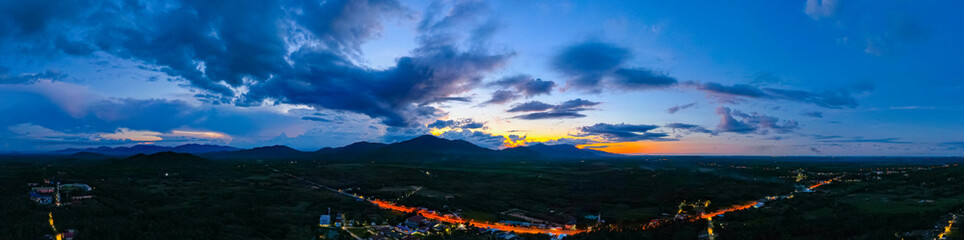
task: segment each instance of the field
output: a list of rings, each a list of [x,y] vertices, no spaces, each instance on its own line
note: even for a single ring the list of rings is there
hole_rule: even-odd
[[[321,160],[256,162],[203,160],[131,163],[120,160],[85,161],[32,158],[5,159],[0,165],[0,239],[33,239],[52,232],[47,219],[51,212],[59,229],[77,229],[79,239],[311,239],[321,236],[352,239],[346,231],[329,231],[317,227],[318,216],[329,211],[341,213],[360,226],[399,224],[408,215],[378,208],[373,205],[306,184],[287,173],[351,193],[449,213],[480,221],[530,221],[534,219],[559,224],[574,224],[581,229],[592,227],[596,230],[566,239],[694,239],[706,237],[707,221],[672,221],[655,228],[642,229],[650,220],[670,218],[681,210],[681,202],[709,201],[706,212],[792,192],[793,198],[768,201],[762,207],[728,213],[714,218],[715,239],[893,239],[904,233],[908,239],[923,238],[946,214],[959,213],[964,205],[964,169],[956,164],[958,159],[920,159],[913,161],[889,159],[864,159],[860,161],[836,161],[774,158],[642,157],[627,159],[568,161],[484,161],[369,162]],[[87,183],[94,187],[94,198],[63,207],[42,206],[28,201],[28,184],[46,179]],[[488,239],[493,236],[458,231],[445,238]],[[837,180],[808,192],[796,192],[803,186],[829,179]],[[364,229],[352,229],[352,234],[368,236]],[[523,239],[542,239],[537,235],[523,235]],[[698,211],[684,206],[684,212]],[[601,215],[603,222],[590,217]]]

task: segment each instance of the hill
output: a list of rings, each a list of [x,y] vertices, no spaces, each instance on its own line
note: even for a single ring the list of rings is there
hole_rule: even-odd
[[[313,154],[297,150],[287,146],[279,145],[272,146],[260,147],[250,149],[233,151],[215,152],[200,155],[212,159],[224,159],[247,160],[299,160],[312,158]]]
[[[554,145],[548,145],[540,143],[529,146],[523,146],[501,150],[507,154],[539,158],[542,159],[581,159],[604,158],[620,157],[623,155],[616,154],[590,149],[581,149],[574,146],[566,144]]]
[[[110,147],[104,146],[92,148],[76,149],[78,148],[70,148],[53,152],[55,154],[71,155],[84,152],[98,154],[114,156],[129,156],[139,154],[153,154],[163,152],[171,152],[196,154],[226,151],[235,151],[240,149],[232,147],[226,146],[202,144],[187,144],[174,147],[152,145],[148,144],[142,144],[129,147]]]

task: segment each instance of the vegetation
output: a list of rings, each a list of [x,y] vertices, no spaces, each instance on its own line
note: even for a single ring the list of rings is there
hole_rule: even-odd
[[[33,156],[7,157],[0,164],[0,239],[32,239],[52,233],[47,221],[51,212],[59,229],[77,229],[80,239],[314,239],[321,235],[350,240],[348,233],[317,227],[318,216],[328,211],[342,213],[359,225],[402,223],[406,215],[377,208],[368,203],[312,187],[283,173],[286,172],[352,193],[445,212],[458,212],[464,217],[485,221],[522,220],[516,215],[502,213],[510,210],[523,216],[561,223],[577,222],[580,228],[594,227],[595,231],[566,239],[696,239],[706,232],[706,220],[671,222],[649,230],[641,227],[650,220],[675,214],[681,201],[710,200],[710,210],[795,191],[802,185],[835,177],[839,180],[810,193],[796,193],[792,199],[770,201],[762,208],[729,213],[714,219],[717,239],[892,239],[899,233],[933,229],[944,215],[964,209],[964,184],[959,183],[964,172],[954,159],[920,159],[912,162],[895,159],[842,160],[750,158],[650,157],[586,160],[491,160],[480,157],[462,157],[457,160],[409,161],[326,159],[257,162],[253,160],[211,160],[184,154],[163,153],[119,159],[66,159]],[[94,185],[94,198],[58,208],[33,204],[26,196],[30,183],[46,179]],[[423,239],[493,239],[493,235],[470,230],[428,236]],[[548,235],[520,235],[525,239],[546,239]],[[366,237],[371,234],[357,227],[352,233]],[[602,214],[604,225],[586,216]],[[796,183],[797,171],[807,177]],[[266,164],[282,171],[275,173]]]

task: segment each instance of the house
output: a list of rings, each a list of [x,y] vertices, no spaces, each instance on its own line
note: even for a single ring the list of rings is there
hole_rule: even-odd
[[[87,184],[81,183],[72,183],[68,184],[63,184],[61,185],[61,189],[69,191],[77,190],[84,191],[88,192],[93,190],[93,188]]]
[[[423,216],[419,215],[415,215],[415,216],[410,217],[405,220],[404,224],[410,228],[414,229],[416,228],[421,224],[427,221],[427,220],[428,219]]]
[[[329,215],[321,215],[319,219],[319,226],[322,227],[331,227],[331,216]]]
[[[56,190],[56,188],[52,187],[33,187],[32,189],[31,187],[31,192],[40,193],[54,193]]]
[[[39,204],[46,205],[53,203],[53,197],[49,195],[43,195],[35,192],[31,192],[29,195],[31,200]]]

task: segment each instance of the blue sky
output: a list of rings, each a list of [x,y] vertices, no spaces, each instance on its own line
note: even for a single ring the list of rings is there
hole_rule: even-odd
[[[956,1],[856,1],[834,0],[746,2],[654,1],[370,1],[258,1],[227,4],[186,1],[162,3],[131,1],[41,1],[0,3],[0,113],[0,151],[45,151],[73,147],[202,143],[248,147],[282,144],[305,150],[364,141],[393,142],[424,134],[467,140],[486,147],[499,148],[543,142],[572,144],[613,152],[642,154],[809,155],[964,155],[964,75],[958,70],[964,68],[964,31],[959,31],[964,4]]]

